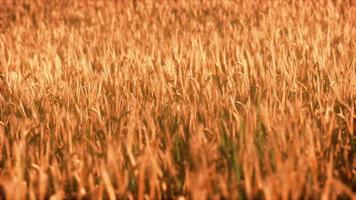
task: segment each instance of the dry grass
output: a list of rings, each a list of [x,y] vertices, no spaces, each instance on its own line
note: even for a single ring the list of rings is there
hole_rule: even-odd
[[[0,151],[0,181],[2,198],[13,199],[114,198],[147,198],[151,199],[184,197],[189,199],[240,198],[288,199],[309,198],[356,199],[356,52],[355,3],[351,0],[327,1],[289,0],[230,1],[226,0],[196,1],[145,0],[121,1],[3,1],[0,7]]]

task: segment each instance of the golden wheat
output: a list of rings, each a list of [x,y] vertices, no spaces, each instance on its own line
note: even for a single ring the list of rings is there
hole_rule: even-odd
[[[71,1],[48,0],[26,1],[5,1],[0,2],[0,189],[1,199],[61,199],[65,198],[116,199],[169,199],[173,198],[202,199],[355,199],[356,185],[356,21],[354,1],[308,0],[204,1],[133,0]]]

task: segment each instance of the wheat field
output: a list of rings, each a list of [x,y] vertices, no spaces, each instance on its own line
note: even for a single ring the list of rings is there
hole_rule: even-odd
[[[0,199],[252,199],[356,199],[356,2],[351,0],[203,0],[96,0],[77,1],[61,0],[0,0]]]

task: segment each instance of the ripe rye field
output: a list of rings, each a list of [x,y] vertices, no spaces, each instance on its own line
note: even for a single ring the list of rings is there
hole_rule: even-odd
[[[84,1],[54,0],[16,1],[0,0],[0,198],[5,199],[116,199],[175,199],[356,199],[356,2],[351,0],[211,0],[205,1],[189,0],[112,0]]]

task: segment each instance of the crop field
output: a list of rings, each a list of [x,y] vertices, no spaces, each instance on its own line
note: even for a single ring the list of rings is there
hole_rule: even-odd
[[[119,0],[32,0],[0,0],[0,199],[239,199],[356,199],[356,2],[352,0]]]

